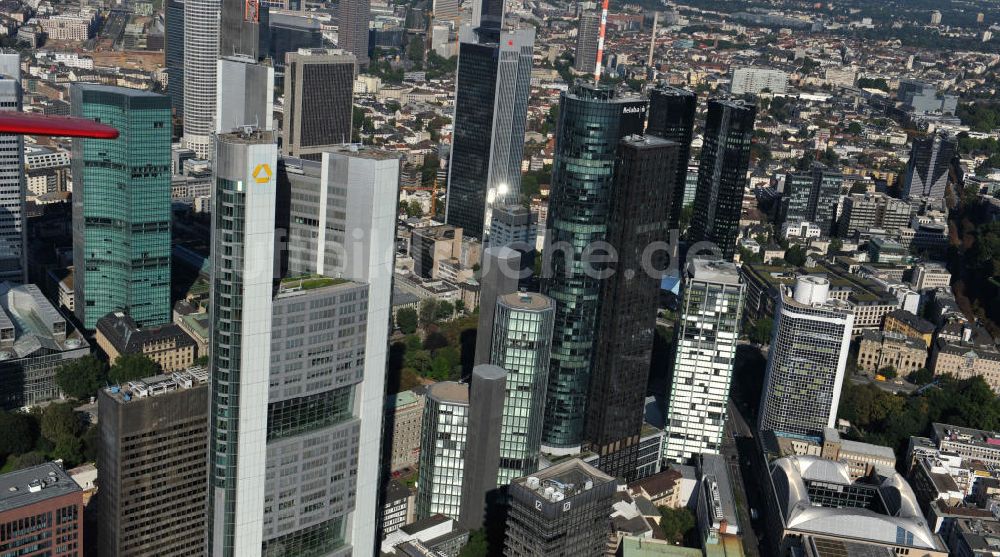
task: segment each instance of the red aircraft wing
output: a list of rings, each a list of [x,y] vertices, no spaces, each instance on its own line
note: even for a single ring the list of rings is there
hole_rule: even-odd
[[[116,139],[119,135],[118,130],[113,127],[83,118],[8,111],[0,111],[0,133],[26,135],[93,138],[98,139]]]

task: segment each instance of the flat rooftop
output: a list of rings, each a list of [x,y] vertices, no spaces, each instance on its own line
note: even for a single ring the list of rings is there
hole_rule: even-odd
[[[528,292],[520,292],[507,294],[500,297],[503,304],[512,308],[523,310],[541,310],[553,307],[553,300],[546,296],[538,293]]]
[[[208,382],[208,369],[201,366],[195,366],[169,374],[161,374],[128,382],[124,385],[116,385],[104,388],[105,392],[115,401],[121,404],[126,404],[133,401],[156,396],[171,392],[197,387]]]
[[[715,283],[729,284],[736,285],[740,284],[740,274],[736,265],[731,262],[726,261],[701,258],[692,258],[688,263],[687,273],[696,280]]]
[[[0,475],[0,512],[5,512],[50,499],[82,491],[81,489],[59,465],[52,462]]]
[[[577,458],[551,466],[526,477],[516,479],[513,481],[544,496],[546,488],[554,488],[554,493],[561,493],[563,497],[569,498],[600,485],[615,481],[615,478],[584,462]]]
[[[427,396],[442,402],[457,404],[468,404],[469,400],[469,385],[450,381],[446,381],[433,384],[427,388]]]

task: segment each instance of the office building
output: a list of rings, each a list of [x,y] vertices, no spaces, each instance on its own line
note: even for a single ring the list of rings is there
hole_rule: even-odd
[[[213,231],[211,293],[211,391],[209,456],[208,549],[210,554],[222,557],[261,553],[265,500],[266,459],[269,417],[268,394],[270,379],[273,270],[276,191],[273,173],[277,166],[277,148],[273,132],[246,130],[218,136],[215,142],[215,190],[212,197]]]
[[[837,206],[840,200],[843,175],[818,164],[813,166],[812,171],[808,173],[802,172],[791,173],[786,176],[784,189],[781,202],[781,223],[786,224],[796,224],[806,222],[817,225],[821,236],[830,237],[836,229]]]
[[[502,24],[505,13],[505,0],[478,0],[473,2],[471,27],[474,29],[479,27],[483,27],[495,29],[500,29]]]
[[[737,100],[712,99],[709,103],[692,218],[688,238],[693,242],[706,241],[714,243],[720,250],[725,259],[732,259],[735,251],[744,194],[747,184],[747,176],[756,110],[756,106]]]
[[[438,226],[430,226],[414,229],[411,234],[410,255],[414,261],[413,271],[416,275],[425,278],[439,278],[442,263],[452,262],[457,264],[461,256],[462,248],[463,229],[448,225],[440,225]]]
[[[377,149],[345,146],[328,149],[317,162],[283,158],[279,170],[279,190],[293,198],[310,201],[291,204],[284,227],[289,231],[290,245],[300,247],[288,252],[287,275],[320,274],[326,277],[339,277],[366,284],[368,288],[363,380],[354,393],[355,412],[360,421],[360,443],[357,449],[358,463],[354,515],[349,534],[349,543],[361,553],[375,547],[381,467],[365,464],[379,462],[385,400],[385,367],[388,356],[388,345],[400,163],[398,154]],[[328,206],[342,206],[344,211],[326,211]],[[307,245],[300,242],[301,237],[311,239]]]
[[[457,73],[453,140],[450,154],[446,222],[463,229],[466,235],[482,239],[490,230],[493,209],[521,202],[520,183],[528,100],[530,90],[534,28],[501,31],[498,38],[491,33],[481,33],[475,42],[461,42]]]
[[[410,510],[411,489],[397,479],[391,479],[386,485],[383,497],[384,501],[381,513],[379,532],[379,537],[383,539],[389,534],[398,530],[407,524]]]
[[[909,199],[924,197],[939,199],[943,199],[949,180],[949,171],[953,157],[957,154],[955,141],[942,135],[937,134],[929,136],[914,138],[902,185],[902,196]]]
[[[461,510],[466,448],[468,441],[469,397],[469,385],[453,382],[438,382],[427,388],[423,423],[416,505],[416,518],[423,519],[439,514],[459,520]]]
[[[669,214],[669,224],[671,230],[679,228],[680,215],[683,208],[687,203],[685,199],[691,147],[696,110],[697,96],[691,91],[661,84],[650,91],[650,99],[649,116],[646,133],[676,142],[678,146],[678,158],[676,176]]]
[[[862,333],[858,351],[857,366],[859,370],[871,376],[875,375],[885,368],[890,367],[896,371],[900,377],[905,377],[925,366],[927,359],[927,345],[922,339],[912,338],[897,332],[865,330]]]
[[[19,470],[0,475],[0,532],[4,532],[3,541],[4,551],[12,555],[57,555],[61,557],[83,557],[83,491],[61,466],[53,462]]]
[[[611,531],[610,518],[619,484],[616,479],[577,459],[573,459],[547,468],[530,476],[514,479],[509,488],[509,508],[505,534],[504,553],[506,557],[540,557],[548,555],[605,555]]]
[[[952,276],[945,266],[939,263],[931,262],[925,262],[913,266],[911,283],[914,289],[921,292],[938,288],[949,288]]]
[[[503,499],[497,490],[497,481],[500,458],[502,425],[505,414],[505,401],[508,388],[506,384],[507,372],[497,365],[483,364],[473,367],[469,388],[468,425],[465,451],[459,523],[464,528],[471,530],[481,529],[489,520],[488,512]]]
[[[576,49],[574,59],[574,70],[589,74],[595,72],[597,65],[597,57],[600,39],[601,13],[592,9],[580,13],[578,23]]]
[[[173,111],[176,116],[181,116],[183,112],[184,70],[184,16],[185,0],[167,0],[164,9],[165,45],[165,63],[167,75],[167,94],[170,98]]]
[[[495,313],[499,298],[518,291],[518,275],[521,264],[521,255],[516,251],[507,247],[491,247],[484,250],[482,258],[482,273],[480,281],[479,321],[477,331],[475,357],[474,361],[476,365],[490,363]]]
[[[219,25],[219,46],[218,55],[223,58],[234,56],[248,57],[254,62],[266,58],[269,52],[269,30],[268,21],[269,11],[268,2],[261,2],[257,0],[221,0],[221,7]]]
[[[647,261],[649,246],[668,243],[670,204],[673,199],[679,144],[654,136],[628,136],[621,140],[611,193],[610,210],[605,240],[614,246],[618,259],[608,263],[599,298],[600,310],[586,412],[585,438],[590,449],[600,455],[598,468],[616,476],[634,479],[638,445],[644,418],[644,405],[656,324],[655,308],[659,302],[661,275],[669,264],[663,251]]]
[[[548,219],[551,224],[546,234],[543,266],[552,273],[545,279],[543,291],[556,302],[555,321],[543,444],[548,452],[576,453],[582,445],[593,348],[596,333],[601,282],[596,273],[584,271],[581,265],[571,263],[584,260],[584,249],[595,241],[605,239],[608,225],[615,163],[620,140],[624,137],[641,133],[644,126],[647,103],[641,97],[617,94],[613,89],[580,83],[573,90],[562,93]]]
[[[435,22],[444,22],[448,21],[458,24],[461,19],[461,9],[459,0],[433,0],[432,5],[432,13]]]
[[[318,49],[323,47],[323,41],[321,25],[319,20],[304,14],[280,13],[270,13],[268,22],[270,31],[269,49],[269,56],[275,69],[275,77],[277,86],[283,86],[285,61],[287,53],[294,53],[301,49]]]
[[[852,482],[848,464],[823,459],[817,456],[791,456],[777,459],[769,464],[769,478],[763,489],[768,507],[764,512],[767,548],[774,554],[849,555],[919,555],[927,557],[945,557],[948,553],[939,537],[932,532],[920,509],[914,492],[902,476],[890,468],[878,468],[872,478]]]
[[[841,236],[852,238],[871,229],[879,229],[891,232],[899,231],[908,227],[911,222],[911,206],[905,201],[889,197],[881,193],[866,193],[862,194],[852,194],[844,198],[839,227]]]
[[[748,67],[732,69],[730,91],[732,95],[739,96],[746,94],[757,95],[764,91],[781,94],[786,92],[788,79],[788,74],[782,71],[766,68],[757,68]]]
[[[415,467],[418,462],[423,414],[425,399],[424,395],[410,390],[388,396],[385,422],[391,425],[392,437],[383,440],[390,445],[389,452],[389,472],[397,471],[407,467]],[[385,431],[389,431],[388,424]]]
[[[81,331],[75,330],[67,319],[51,304],[38,287],[32,284],[20,285],[6,282],[0,284],[0,352],[3,356],[0,360],[0,409],[9,410],[35,405],[60,398],[61,393],[55,379],[56,371],[61,365],[90,353],[90,348]]]
[[[74,188],[73,205],[73,243],[75,314],[86,329],[94,329],[98,319],[113,311],[126,311],[139,326],[164,324],[171,320],[170,293],[171,265],[171,105],[168,97],[140,90],[92,84],[74,84],[70,91],[74,116],[98,120],[120,130],[118,139],[74,139],[73,144],[72,171]]]
[[[273,130],[274,68],[267,61],[259,63],[247,56],[229,56],[218,59],[217,110],[215,121],[215,133],[228,133],[248,125],[260,130]]]
[[[27,282],[27,236],[24,207],[26,191],[23,136],[15,134],[0,135],[0,281]],[[0,111],[20,111],[22,107],[22,94],[20,70],[20,55],[16,51],[0,50]]]
[[[100,489],[97,493],[99,514],[99,554],[108,556],[141,555],[188,555],[204,553],[207,497],[208,381],[207,369],[199,367],[164,375],[159,375],[100,390],[98,394],[98,439],[97,464],[100,471]]]
[[[369,25],[371,17],[371,7],[370,0],[346,0],[338,3],[337,17],[338,25],[338,47],[354,55],[359,66],[363,68],[367,67],[369,62]]]
[[[538,233],[538,216],[522,204],[513,204],[502,207],[498,207],[493,210],[489,235],[489,246],[506,246],[516,250],[523,256],[527,255],[533,266]]]
[[[121,354],[142,354],[158,364],[164,373],[169,373],[183,370],[193,365],[198,354],[195,341],[179,326],[173,323],[140,328],[131,317],[122,312],[111,312],[97,321],[96,328],[96,342],[112,364]]]
[[[506,390],[500,434],[500,456],[497,485],[508,485],[514,478],[529,475],[538,469],[550,353],[555,303],[545,296],[535,293],[522,292],[504,295],[497,298],[489,363],[506,369]]]
[[[720,260],[694,259],[686,264],[679,322],[676,335],[676,352],[665,423],[666,437],[664,459],[685,464],[699,454],[718,454],[721,447],[740,328],[745,290],[736,265]]]
[[[825,428],[835,426],[837,412],[855,318],[854,309],[850,303],[830,298],[830,280],[817,276],[805,275],[797,278],[793,291],[786,286],[781,286],[760,407],[759,430],[807,436],[820,435]]]
[[[184,17],[183,110],[184,120],[183,145],[194,151],[199,159],[207,159],[211,156],[212,144],[211,134],[214,130],[214,118],[216,114],[217,61],[219,54],[221,0],[185,0]]]
[[[358,58],[350,53],[335,49],[302,49],[287,54],[285,59],[284,102],[284,127],[282,137],[282,151],[289,157],[319,159],[322,152],[333,146],[351,142],[352,129],[353,87]]]

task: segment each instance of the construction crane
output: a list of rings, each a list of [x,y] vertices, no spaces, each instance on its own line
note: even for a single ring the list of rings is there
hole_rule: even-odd
[[[402,186],[401,189],[408,192],[421,191],[432,191],[431,208],[431,216],[436,215],[437,200],[438,182],[436,173],[433,182],[431,186]]]

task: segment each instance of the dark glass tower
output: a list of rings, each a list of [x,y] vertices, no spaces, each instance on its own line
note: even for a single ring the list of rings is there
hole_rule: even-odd
[[[314,49],[288,53],[285,58],[284,107],[283,151],[290,157],[318,160],[322,152],[336,145],[350,142],[352,134],[353,86],[357,62],[355,56],[337,49]]]
[[[371,17],[371,0],[343,0],[338,3],[337,19],[339,24],[338,33],[338,46],[343,49],[355,55],[361,68],[367,67],[369,62],[369,47],[368,43],[369,35],[369,24]]]
[[[596,347],[587,406],[586,437],[591,449],[600,456],[598,467],[610,474],[631,479],[635,476],[637,454],[644,413],[644,402],[655,333],[656,311],[660,288],[660,276],[644,266],[644,253],[647,247],[670,239],[668,217],[675,187],[680,146],[675,142],[652,136],[632,136],[621,140],[611,196],[607,240],[618,251],[617,261],[609,264],[610,275],[602,283]],[[662,270],[665,266],[662,257],[651,266]]]
[[[184,55],[184,0],[167,0],[165,11],[165,62],[168,79],[167,92],[175,115],[181,115],[183,111]]]
[[[534,30],[530,28],[503,32],[498,35],[484,32],[477,43],[461,43],[457,78],[453,142],[450,159],[446,222],[463,229],[466,236],[481,238],[489,231],[493,208],[520,203],[520,179],[528,101],[530,87]]]
[[[916,198],[925,197],[941,199],[944,197],[949,177],[949,168],[956,151],[956,143],[942,135],[933,135],[914,139],[904,178],[903,191],[903,198]]]
[[[269,52],[268,41],[269,41],[268,6],[258,0],[222,0],[220,18],[220,38],[219,53],[220,57],[240,55],[251,57],[255,60],[261,60],[267,57]]]
[[[789,173],[786,178],[781,207],[782,224],[808,222],[818,225],[823,235],[829,237],[833,229],[843,181],[843,175],[822,165],[815,164],[811,172]]]
[[[741,213],[743,196],[747,183],[747,176],[756,110],[756,105],[738,100],[713,99],[709,101],[692,221],[689,232],[690,242],[708,241],[717,245],[725,259],[731,260],[734,254]]]
[[[678,158],[677,171],[672,201],[670,205],[669,224],[672,229],[678,229],[682,210],[694,124],[697,98],[694,92],[679,88],[662,85],[650,91],[650,103],[649,116],[646,133],[678,143]]]
[[[544,253],[547,278],[543,290],[556,301],[556,310],[543,442],[548,452],[570,452],[583,442],[585,412],[598,313],[601,282],[599,274],[584,268],[580,261],[591,256],[589,246],[606,238],[615,161],[619,142],[623,137],[641,133],[645,124],[647,101],[637,96],[620,96],[613,89],[578,83],[571,91],[562,94],[550,202],[549,225]]]
[[[589,10],[581,13],[579,17],[577,42],[574,63],[574,67],[577,71],[592,74],[596,69],[601,17],[601,12],[594,10]]]

